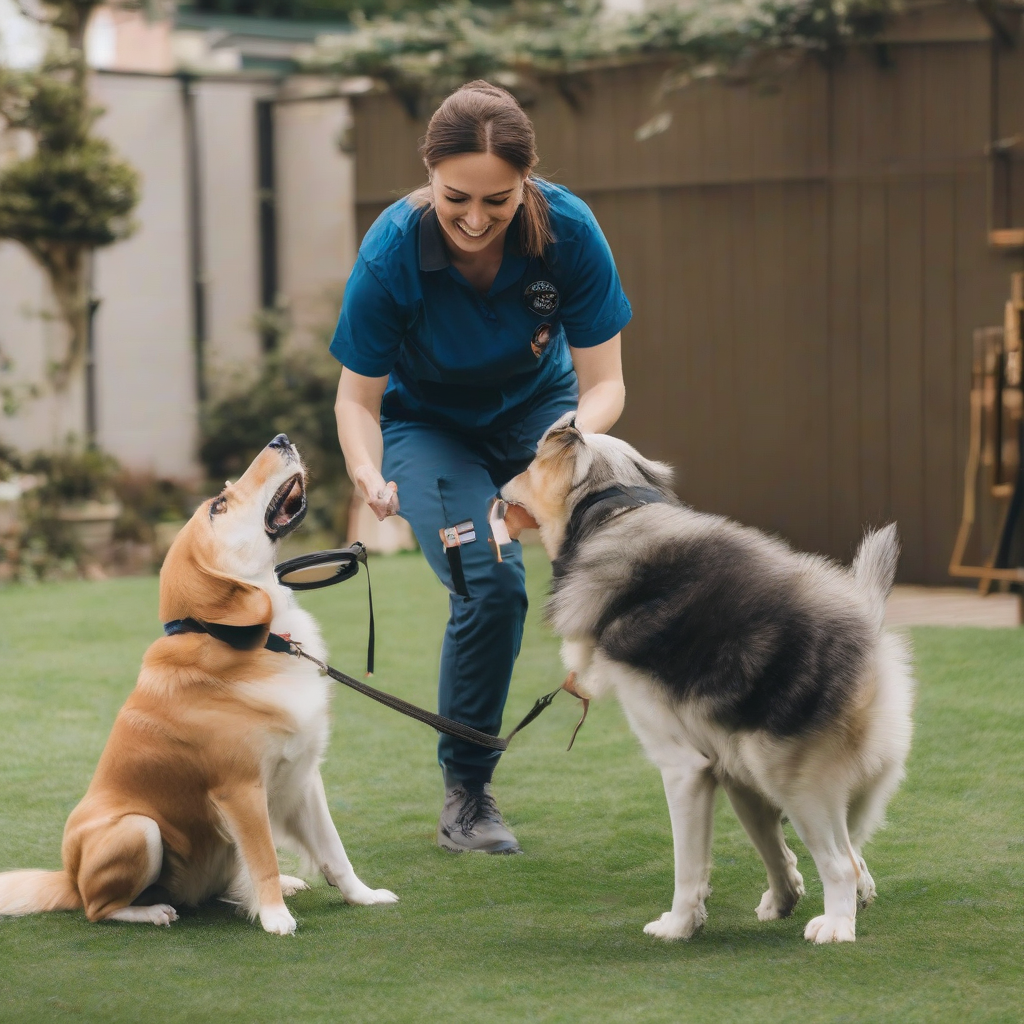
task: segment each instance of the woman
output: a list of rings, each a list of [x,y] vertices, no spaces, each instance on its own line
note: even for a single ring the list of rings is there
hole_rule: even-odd
[[[632,316],[606,241],[587,206],[563,187],[530,177],[537,158],[532,124],[509,92],[479,80],[452,93],[431,118],[422,150],[429,184],[384,211],[365,236],[347,287],[331,352],[343,365],[336,405],[339,436],[351,479],[380,520],[402,509],[431,567],[450,592],[450,615],[441,650],[439,713],[497,736],[528,607],[519,543],[499,564],[487,543],[487,512],[499,487],[527,466],[546,427],[574,408],[582,431],[604,432],[618,420],[624,402],[619,333]],[[500,754],[444,735],[438,744],[446,791],[437,840],[446,850],[520,853],[491,796],[490,781]]]

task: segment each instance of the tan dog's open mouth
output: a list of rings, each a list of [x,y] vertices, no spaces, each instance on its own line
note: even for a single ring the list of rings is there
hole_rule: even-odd
[[[267,507],[265,518],[265,531],[273,539],[279,539],[297,527],[303,519],[307,510],[307,503],[302,474],[295,474],[280,487]]]

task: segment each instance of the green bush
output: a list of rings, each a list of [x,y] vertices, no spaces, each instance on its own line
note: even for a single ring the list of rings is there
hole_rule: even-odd
[[[17,456],[14,450],[0,441],[0,481],[4,481],[8,480],[18,472],[18,467]]]
[[[176,481],[160,477],[150,472],[121,469],[114,480],[114,489],[123,508],[115,526],[115,540],[149,544],[155,540],[155,525],[164,522],[178,522],[190,518],[199,501],[199,496]]]
[[[116,499],[116,480],[121,467],[115,458],[97,449],[79,449],[71,441],[63,449],[53,452],[37,452],[21,460],[22,471],[44,478],[43,482],[31,492],[44,506],[53,507],[74,502],[87,501],[111,502]]]
[[[23,494],[19,502],[19,530],[0,544],[0,578],[29,581],[79,575],[91,561],[80,547],[74,530],[59,514],[69,506],[85,501],[119,502],[122,510],[114,529],[115,540],[152,543],[156,522],[188,518],[196,504],[195,496],[178,482],[124,469],[115,457],[96,449],[82,449],[69,440],[63,449],[22,455],[0,444],[0,480],[25,473],[37,477],[38,484]]]
[[[284,432],[299,449],[308,470],[309,525],[340,540],[344,535],[352,486],[348,478],[338,440],[334,408],[339,367],[326,351],[275,351],[267,355],[255,380],[239,376],[224,395],[208,403],[201,421],[202,440],[199,454],[214,490],[219,488],[227,478],[236,479],[275,435]]]

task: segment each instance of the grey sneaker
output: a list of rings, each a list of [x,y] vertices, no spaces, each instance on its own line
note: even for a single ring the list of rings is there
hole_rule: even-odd
[[[438,827],[437,840],[441,847],[451,852],[477,851],[492,854],[517,854],[522,852],[517,840],[507,827],[493,798],[489,783],[478,789],[457,783],[446,788],[445,800]]]

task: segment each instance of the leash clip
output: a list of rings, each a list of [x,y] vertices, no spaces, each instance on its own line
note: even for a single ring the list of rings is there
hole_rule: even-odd
[[[296,641],[289,640],[292,649],[290,653],[314,663],[318,669],[318,674],[322,677],[329,675],[328,666],[324,663],[305,652],[302,642]]]

